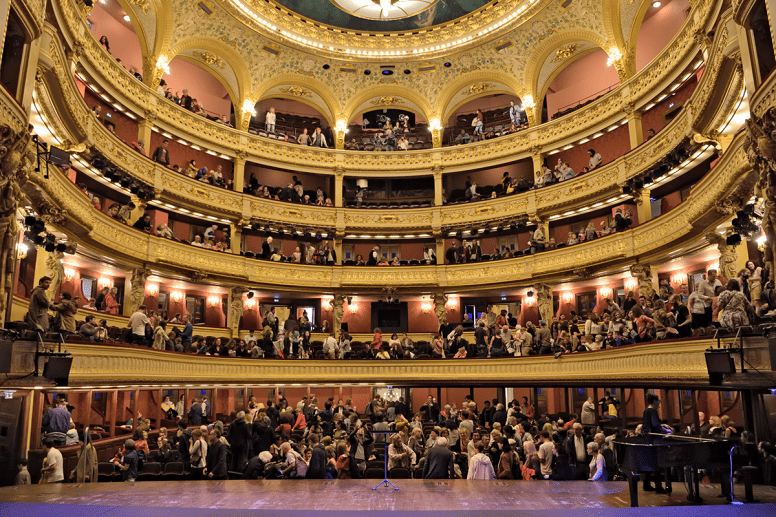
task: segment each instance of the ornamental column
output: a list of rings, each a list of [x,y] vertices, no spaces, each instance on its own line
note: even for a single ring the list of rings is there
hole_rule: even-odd
[[[131,285],[128,294],[125,286],[125,308],[128,312],[124,314],[130,316],[143,304],[145,296],[145,287],[147,279],[151,274],[151,271],[146,269],[136,269],[132,270]]]
[[[334,206],[338,208],[343,208],[343,189],[344,171],[344,167],[339,165],[334,168]],[[339,251],[338,253],[338,260],[339,258]]]
[[[336,265],[342,265],[342,243],[344,235],[344,232],[336,231],[333,239],[333,243],[334,249],[336,256],[336,262],[335,260]]]
[[[440,233],[435,234],[436,246],[436,260],[438,265],[445,265],[445,255],[446,251],[445,246],[445,241],[444,234]]]
[[[439,127],[437,128],[432,128],[430,129],[432,137],[433,148],[442,148],[443,136],[444,127]]]
[[[227,317],[228,325],[231,330],[231,336],[234,338],[239,338],[239,328],[241,319],[243,315],[243,294],[251,291],[247,287],[239,286],[233,286],[229,292],[229,307]]]
[[[622,109],[626,116],[629,132],[630,143],[631,149],[634,149],[644,142],[642,119],[643,114],[641,110],[636,110],[633,103],[630,102],[623,105]]]
[[[545,246],[549,244],[550,237],[550,233],[549,218],[545,217],[539,220],[539,224],[541,224],[544,235],[545,241]]]
[[[230,226],[230,248],[233,255],[239,255],[241,251],[242,240],[242,232],[243,226],[247,225],[250,222],[242,219],[236,223],[231,223]]]
[[[533,165],[533,176],[532,181],[536,179],[535,174],[538,171],[542,171],[544,163],[545,154],[541,152],[541,146],[537,145],[533,145],[531,148],[531,153]]]
[[[130,198],[131,202],[135,204],[135,209],[131,213],[130,219],[128,223],[131,227],[137,220],[143,216],[147,208],[147,204],[145,200],[141,200],[137,195],[131,194]]]
[[[145,156],[149,156],[149,148],[151,144],[152,130],[156,116],[155,112],[145,111],[143,119],[139,120],[138,125],[138,143],[142,142]]]
[[[435,164],[432,169],[434,181],[434,206],[443,206],[443,178],[442,174],[443,166],[438,164]]]
[[[332,302],[332,313],[333,321],[332,332],[339,333],[344,314],[344,309],[343,307],[345,299],[344,295],[340,293],[336,293]]]
[[[633,198],[637,206],[638,224],[642,224],[652,219],[651,203],[651,199],[650,197],[651,193],[650,189],[643,188],[643,189],[637,191],[633,194]]]
[[[245,174],[245,166],[248,153],[242,150],[238,150],[234,159],[233,157],[233,175],[232,179],[233,183],[233,191],[240,193],[244,192]]]

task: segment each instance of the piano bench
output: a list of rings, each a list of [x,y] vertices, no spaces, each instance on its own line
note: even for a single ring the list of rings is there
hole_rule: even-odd
[[[755,466],[741,466],[735,473],[743,478],[745,486],[745,500],[747,503],[751,503],[755,502],[753,495],[753,480],[755,473],[760,469]]]

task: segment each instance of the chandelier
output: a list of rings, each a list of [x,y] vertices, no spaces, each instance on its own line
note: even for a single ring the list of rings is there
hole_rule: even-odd
[[[339,8],[357,17],[374,20],[393,20],[410,17],[428,9],[438,2],[438,0],[330,0]]]

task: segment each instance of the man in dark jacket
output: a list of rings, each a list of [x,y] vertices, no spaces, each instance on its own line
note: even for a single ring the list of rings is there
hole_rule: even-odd
[[[259,421],[254,421],[253,426],[252,438],[253,446],[253,453],[258,454],[265,451],[269,451],[271,446],[276,441],[276,434],[269,417],[265,415]]]
[[[188,421],[191,426],[198,426],[202,425],[203,419],[202,409],[200,399],[194,399],[191,407],[188,414]]]
[[[491,422],[491,428],[494,423],[498,422],[502,425],[502,429],[506,426],[507,414],[503,404],[499,403],[495,406],[496,409],[493,415]]]
[[[312,447],[312,454],[307,471],[306,478],[311,479],[324,479],[326,474],[326,452],[324,447],[320,444],[318,435],[313,433],[309,435],[308,439],[311,447]]]
[[[279,426],[279,411],[273,402],[268,400],[267,405],[266,414],[270,420],[271,426],[275,429]]]
[[[219,429],[214,429],[209,433],[210,443],[207,451],[206,466],[203,473],[208,479],[217,480],[224,480],[228,479],[227,462],[227,445],[220,441],[221,435]]]
[[[229,468],[230,471],[243,471],[248,458],[249,446],[251,442],[251,427],[245,421],[245,412],[241,411],[237,414],[237,418],[230,425],[228,429],[228,439],[232,456],[231,457],[231,464]]]
[[[273,250],[272,243],[274,239],[270,236],[265,239],[262,245],[262,258],[265,260],[270,260]]]
[[[366,469],[366,461],[370,458],[373,451],[373,445],[374,439],[372,433],[367,429],[362,426],[355,428],[351,427],[351,433],[348,438],[350,445],[350,453],[355,460],[362,474]]]
[[[181,455],[181,461],[187,466],[190,462],[189,450],[191,438],[191,431],[186,428],[188,424],[186,420],[180,420],[178,423],[179,430],[178,443],[178,449]]]
[[[454,468],[454,454],[447,447],[447,438],[441,437],[437,440],[437,444],[428,451],[423,470],[423,479],[454,479],[455,475]]]
[[[400,397],[399,401],[395,406],[395,415],[401,415],[405,417],[406,419],[407,413],[407,407],[403,397]]]
[[[421,411],[426,413],[426,420],[437,423],[439,419],[440,411],[439,405],[434,401],[433,396],[429,395],[427,398],[427,402],[422,406]]]

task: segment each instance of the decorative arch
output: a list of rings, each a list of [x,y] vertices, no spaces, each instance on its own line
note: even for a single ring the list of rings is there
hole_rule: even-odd
[[[168,51],[167,56],[171,60],[176,57],[180,57],[198,65],[209,72],[223,84],[229,93],[236,112],[240,107],[240,103],[250,90],[251,83],[247,65],[240,54],[231,47],[220,40],[208,37],[194,37],[181,41]],[[181,54],[185,50],[202,50],[211,52],[228,64],[235,76],[237,83],[237,91],[230,87],[222,74],[215,68],[203,62]]]
[[[417,107],[417,111],[404,106],[401,107],[422,116],[425,120],[430,122],[434,112],[431,105],[426,98],[410,88],[396,84],[382,84],[373,86],[360,90],[358,94],[349,100],[342,111],[343,118],[350,121],[359,114],[358,109],[365,103],[376,97],[394,97],[403,99],[413,104]],[[362,112],[367,110],[359,110]]]
[[[602,22],[607,41],[616,44],[618,48],[625,49],[627,41],[623,34],[621,24],[621,17],[622,13],[621,8],[623,3],[629,0],[602,0]],[[644,2],[649,0],[640,0]]]
[[[144,72],[144,77],[148,76],[151,77],[156,66],[159,56],[166,54],[173,36],[174,28],[174,11],[173,0],[152,0],[156,8],[156,35],[153,47],[153,50],[149,56],[148,63],[143,65],[150,68]]]
[[[440,120],[443,124],[456,109],[466,103],[477,98],[498,93],[510,94],[520,98],[524,95],[522,85],[513,77],[507,74],[490,71],[475,71],[461,76],[447,84],[440,93],[435,113],[440,114]],[[482,82],[489,82],[494,84],[494,88],[475,94],[461,101],[455,101],[455,97],[463,90],[468,87]]]
[[[145,69],[145,64],[148,60],[151,53],[150,48],[151,50],[153,43],[149,44],[146,32],[140,20],[132,7],[133,4],[127,0],[117,0],[118,3],[129,17],[135,33],[137,37],[141,53],[141,58],[143,65],[143,78],[147,76],[149,71]]]
[[[626,51],[622,55],[632,56],[634,71],[635,73],[635,60],[638,36],[645,17],[648,10],[651,5],[651,0],[642,0],[631,25],[629,34],[627,38],[627,43],[624,47]]]
[[[250,100],[254,103],[268,97],[285,98],[307,104],[320,112],[333,128],[336,123],[336,119],[341,109],[335,93],[329,86],[312,77],[294,73],[290,73],[272,77],[259,84],[250,96]],[[311,92],[319,98],[321,102],[315,102],[315,97],[308,97],[304,95],[297,96],[290,92],[281,92],[276,89],[280,87],[298,87]]]
[[[572,56],[564,61],[542,85],[538,84],[542,67],[547,59],[562,46],[576,42],[587,41],[594,45],[593,49],[597,47],[606,51],[607,43],[600,35],[583,29],[574,29],[553,34],[539,45],[532,54],[525,68],[524,82],[530,90],[537,105],[541,104],[548,87],[554,77],[570,64],[583,55],[593,50],[586,48],[587,52],[580,52],[579,56]]]

